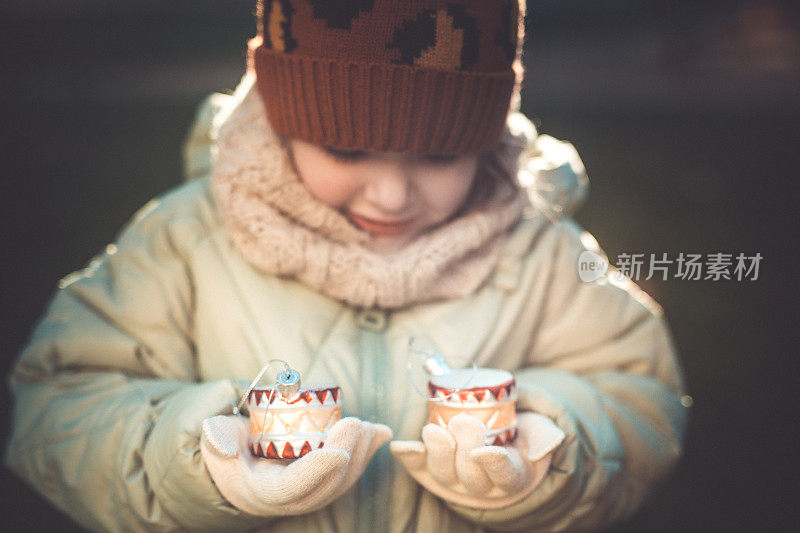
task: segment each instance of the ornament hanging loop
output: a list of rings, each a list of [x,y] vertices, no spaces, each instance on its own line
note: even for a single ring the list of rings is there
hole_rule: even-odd
[[[468,387],[477,373],[478,368],[474,361],[470,362],[471,368],[471,372],[465,383],[445,396],[435,398],[422,392],[418,386],[412,374],[415,363],[412,359],[412,355],[422,358],[421,366],[425,371],[428,376],[438,376],[450,373],[454,370],[446,361],[443,355],[441,354],[415,347],[415,337],[409,337],[407,361],[406,367],[409,380],[417,393],[428,402],[435,403],[443,402],[458,397],[459,392]]]
[[[293,399],[299,393],[301,385],[301,380],[299,372],[291,368],[287,362],[281,359],[271,359],[263,366],[243,394],[238,403],[234,404],[233,409],[233,413],[237,415],[243,414],[243,408],[251,392],[258,384],[269,367],[274,363],[283,363],[284,367],[277,375],[273,388],[272,394],[278,392],[288,399]],[[270,401],[273,399],[271,394]]]

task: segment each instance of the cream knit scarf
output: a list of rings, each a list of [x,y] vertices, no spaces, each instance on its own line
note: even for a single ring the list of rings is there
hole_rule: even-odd
[[[298,179],[286,149],[268,123],[263,105],[247,76],[237,91],[236,104],[219,124],[212,184],[215,200],[225,221],[232,243],[250,264],[264,273],[293,278],[326,295],[360,307],[398,308],[419,302],[462,297],[474,292],[486,279],[496,265],[505,235],[520,217],[527,200],[524,191],[507,186],[500,187],[492,199],[481,206],[429,231],[395,253],[383,254],[369,249],[370,236],[351,224],[344,215],[315,199]],[[526,142],[508,133],[496,151],[495,166],[481,171],[516,172],[517,159]]]

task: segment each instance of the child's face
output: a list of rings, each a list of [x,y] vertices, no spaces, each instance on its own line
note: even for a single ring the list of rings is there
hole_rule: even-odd
[[[394,153],[362,152],[349,152],[322,147],[292,138],[289,142],[298,175],[314,197],[345,214],[352,223],[373,236],[372,247],[380,251],[395,251],[416,237],[451,218],[465,202],[475,178],[478,162],[478,154],[455,156],[422,156]]]

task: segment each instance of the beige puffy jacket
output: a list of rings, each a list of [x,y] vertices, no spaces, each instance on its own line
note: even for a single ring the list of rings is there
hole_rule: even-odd
[[[580,282],[577,273],[578,255],[597,244],[569,218],[554,224],[539,214],[521,221],[511,232],[496,271],[478,291],[464,299],[421,304],[393,312],[353,308],[310,290],[298,282],[259,274],[232,248],[210,194],[207,175],[181,185],[145,206],[107,249],[82,270],[64,278],[10,377],[16,404],[6,463],[54,504],[89,529],[115,531],[232,530],[264,527],[274,532],[552,530],[592,528],[629,515],[679,459],[687,409],[681,405],[683,382],[675,350],[659,306],[631,282]],[[287,358],[309,381],[334,381],[342,387],[344,414],[391,425],[397,439],[417,440],[426,418],[426,403],[411,389],[405,368],[407,343],[410,336],[427,337],[444,353],[465,356],[484,366],[513,370],[519,387],[519,410],[533,410],[552,418],[567,434],[544,481],[526,500],[498,511],[451,506],[419,487],[383,447],[357,486],[329,507],[307,515],[269,519],[247,516],[222,499],[198,454],[201,420],[229,411],[243,381],[249,381],[269,358]],[[208,169],[207,149],[190,153],[192,174],[202,174]]]

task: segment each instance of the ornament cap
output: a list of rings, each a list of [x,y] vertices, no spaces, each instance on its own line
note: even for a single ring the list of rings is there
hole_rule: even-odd
[[[300,393],[301,381],[299,373],[293,369],[286,369],[279,372],[276,378],[277,391],[285,397],[289,401],[293,400]]]

